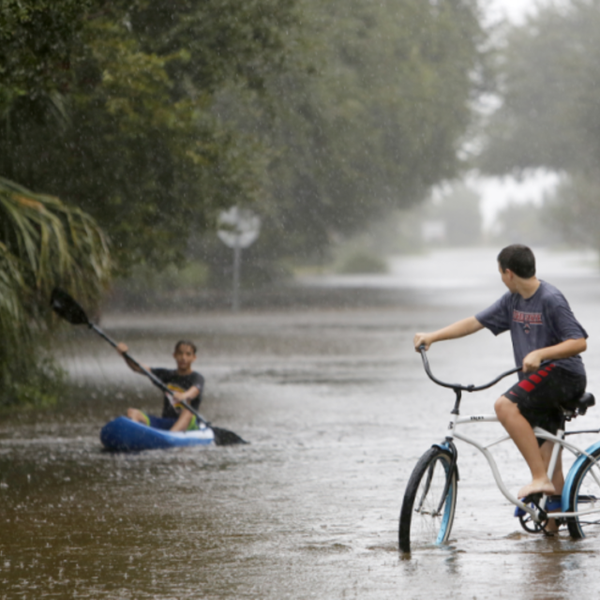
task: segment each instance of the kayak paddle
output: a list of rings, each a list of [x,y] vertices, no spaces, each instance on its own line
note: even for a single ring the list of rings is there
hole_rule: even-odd
[[[60,288],[55,288],[52,293],[50,302],[52,310],[63,319],[74,325],[86,325],[104,339],[116,349],[118,344],[108,336],[96,325],[90,321],[82,307],[68,294]],[[248,443],[233,432],[225,429],[214,427],[207,421],[191,406],[183,400],[182,405],[195,416],[202,423],[213,430],[216,445],[224,445],[243,444]],[[172,391],[157,377],[127,353],[122,354],[126,358],[151,380],[151,382],[167,394],[172,395]]]

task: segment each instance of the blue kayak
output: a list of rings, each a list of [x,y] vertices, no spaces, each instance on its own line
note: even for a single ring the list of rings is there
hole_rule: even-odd
[[[104,447],[109,450],[124,451],[135,451],[151,449],[163,449],[175,447],[201,445],[209,445],[214,443],[214,433],[212,428],[207,427],[197,430],[182,432],[174,432],[153,428],[136,422],[126,417],[121,416],[106,424],[100,432],[100,439]]]

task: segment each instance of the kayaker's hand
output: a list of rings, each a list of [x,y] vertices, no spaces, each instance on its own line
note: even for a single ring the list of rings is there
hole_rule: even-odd
[[[122,355],[128,352],[128,346],[124,343],[121,342],[117,344],[116,348],[118,352]]]
[[[172,392],[172,396],[175,401],[180,402],[185,401],[186,399],[186,397],[184,393],[180,392]]]

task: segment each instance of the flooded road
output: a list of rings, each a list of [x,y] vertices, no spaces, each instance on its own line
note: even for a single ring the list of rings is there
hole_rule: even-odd
[[[447,252],[394,260],[388,277],[318,279],[306,283],[347,289],[349,300],[357,289],[387,290],[396,301],[385,305],[344,308],[179,315],[105,315],[101,326],[115,339],[127,341],[134,356],[144,364],[170,366],[173,342],[189,337],[198,343],[197,369],[207,378],[201,412],[217,426],[229,428],[251,442],[248,446],[191,448],[124,454],[102,452],[98,436],[102,424],[133,406],[157,412],[161,404],[160,394],[142,377],[131,372],[109,346],[87,329],[78,330],[60,349],[61,361],[75,382],[62,408],[0,422],[0,599],[51,598],[128,599],[423,599],[442,595],[447,598],[563,599],[594,596],[600,588],[600,532],[574,543],[565,532],[553,539],[523,533],[510,505],[498,491],[483,457],[459,441],[460,482],[454,528],[449,545],[400,557],[397,547],[398,514],[406,482],[419,456],[443,435],[454,396],[428,380],[411,343],[414,331],[435,329],[488,305],[504,291],[495,267],[495,250]],[[538,253],[538,275],[562,289],[590,336],[586,361],[590,391],[600,394],[600,302],[600,276],[590,255]],[[442,379],[478,384],[511,367],[510,339],[481,332],[469,338],[437,345],[429,352],[432,369]],[[527,479],[526,467],[513,447],[502,445],[496,455],[509,488],[514,491]],[[507,387],[502,385],[464,400],[462,414],[491,412],[494,399]],[[594,408],[576,425],[600,429],[600,408]],[[495,425],[482,425],[482,436],[497,436]],[[585,447],[600,436],[584,435],[576,442]]]

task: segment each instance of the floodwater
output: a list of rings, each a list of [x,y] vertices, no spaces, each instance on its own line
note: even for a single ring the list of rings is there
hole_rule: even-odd
[[[144,378],[129,371],[107,343],[86,328],[78,329],[56,350],[74,381],[61,408],[0,422],[0,599],[51,598],[128,599],[393,599],[458,598],[563,599],[594,596],[600,589],[600,532],[574,543],[565,531],[553,539],[524,533],[513,515],[513,508],[497,490],[486,462],[475,450],[458,441],[460,480],[455,525],[448,546],[416,550],[408,557],[398,554],[397,519],[406,482],[418,457],[443,435],[454,397],[428,380],[410,343],[416,330],[430,330],[469,315],[490,303],[504,291],[495,269],[495,250],[455,250],[393,260],[389,276],[318,279],[308,284],[347,289],[348,307],[231,314],[227,311],[181,315],[105,315],[100,325],[114,338],[127,341],[134,356],[147,365],[170,365],[173,342],[182,337],[195,339],[199,346],[197,368],[208,381],[201,412],[217,426],[231,429],[252,443],[246,446],[177,449],[126,454],[102,452],[98,436],[101,426],[131,405],[158,411],[161,396]],[[591,337],[586,357],[590,391],[599,391],[600,275],[592,255],[538,252],[538,275],[561,287]],[[434,346],[429,354],[432,368],[441,379],[481,384],[512,366],[509,338],[486,333]],[[511,491],[527,480],[526,468],[511,444],[496,449],[502,473]],[[493,399],[506,388],[502,385],[464,400],[463,414],[492,412]],[[388,302],[358,307],[352,295],[369,289],[389,291]],[[596,408],[574,425],[600,429],[600,409]],[[476,424],[472,435],[486,439],[500,435],[493,424]],[[579,441],[584,448],[599,436],[587,434]]]

